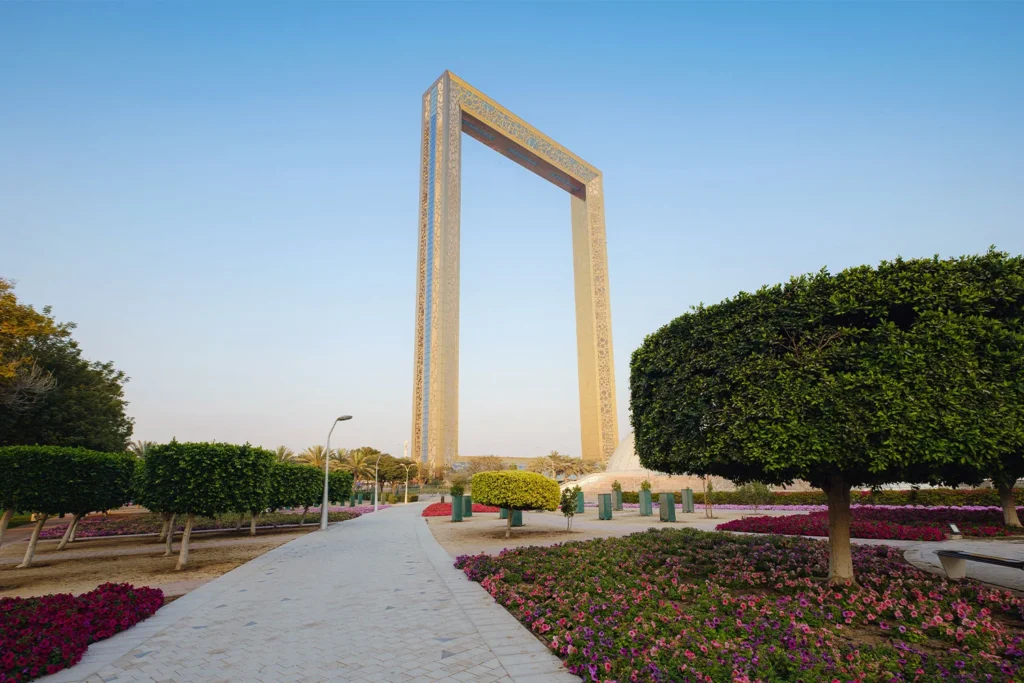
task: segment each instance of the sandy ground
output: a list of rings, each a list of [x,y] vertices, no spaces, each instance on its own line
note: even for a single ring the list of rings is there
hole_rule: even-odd
[[[495,554],[506,548],[529,545],[548,546],[570,541],[622,536],[652,528],[668,527],[713,530],[716,525],[729,520],[752,515],[750,511],[716,511],[713,519],[706,518],[703,507],[698,507],[695,513],[684,514],[677,510],[677,523],[664,523],[659,521],[656,508],[653,516],[641,517],[637,508],[613,512],[613,520],[598,520],[597,508],[587,508],[583,514],[574,516],[571,531],[566,532],[566,518],[559,512],[523,512],[524,526],[513,528],[510,539],[504,538],[506,521],[498,519],[498,513],[477,513],[460,523],[452,523],[449,517],[427,517],[428,526],[440,544],[453,556],[484,553]],[[758,514],[783,516],[791,512],[758,512]]]
[[[63,592],[81,593],[107,582],[123,582],[161,588],[168,597],[177,597],[286,542],[318,528],[316,524],[309,524],[301,530],[295,528],[259,530],[256,537],[249,537],[246,532],[221,531],[193,534],[190,544],[190,563],[181,573],[174,571],[180,544],[176,537],[173,557],[163,557],[164,545],[157,543],[156,536],[86,539],[80,539],[63,551],[57,552],[58,540],[40,541],[37,548],[33,568],[16,570],[15,565],[21,561],[27,545],[24,539],[4,545],[0,552],[0,597],[19,596],[24,597]]]

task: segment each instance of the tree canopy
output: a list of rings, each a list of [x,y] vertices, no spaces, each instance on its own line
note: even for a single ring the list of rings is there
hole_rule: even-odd
[[[56,323],[47,307],[40,313],[16,301],[10,281],[0,279],[0,445],[48,445],[85,448],[105,452],[125,451],[132,433],[133,421],[124,413],[127,405],[122,388],[128,378],[111,363],[91,362],[83,358],[81,350],[72,337],[73,323]]]
[[[1019,322],[1007,311],[1020,310],[1024,295],[1021,260],[992,251],[984,255],[952,259],[903,259],[849,269],[835,275],[822,271],[691,311],[650,336],[633,355],[631,367],[631,411],[638,455],[644,466],[662,472],[720,476],[740,482],[757,481],[779,485],[803,478],[829,495],[831,556],[830,579],[840,581],[853,579],[849,550],[849,493],[851,486],[907,481],[926,482],[948,477],[950,472],[993,472],[1024,443],[1020,373],[1013,378],[1024,348]]]

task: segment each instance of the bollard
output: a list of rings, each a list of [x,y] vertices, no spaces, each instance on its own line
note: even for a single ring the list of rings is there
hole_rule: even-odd
[[[452,495],[452,505],[451,522],[459,522],[463,521],[463,501],[462,503],[463,496]]]
[[[622,490],[614,490],[612,494],[613,498],[613,510],[618,511],[623,511],[622,500]]]
[[[612,495],[609,493],[598,494],[598,500],[599,520],[612,520]]]
[[[362,505],[363,501],[363,494],[364,493],[360,492],[357,495],[357,503],[358,505]]]
[[[667,522],[676,522],[675,505],[675,498],[673,493],[661,493],[659,496],[659,515],[660,521]]]
[[[472,499],[470,495],[463,495],[463,517],[472,517]]]
[[[508,509],[504,508],[500,508],[499,513],[499,519],[507,519],[508,517]]]
[[[576,514],[583,514],[585,511],[585,506],[584,493],[580,490],[577,495]]]
[[[519,527],[524,526],[522,519],[522,510],[512,510],[512,527]]]
[[[640,510],[640,516],[652,516],[653,512],[652,502],[652,498],[650,490],[642,489],[639,494]]]
[[[682,511],[686,513],[694,513],[694,498],[692,489],[687,488],[681,491],[681,495]]]

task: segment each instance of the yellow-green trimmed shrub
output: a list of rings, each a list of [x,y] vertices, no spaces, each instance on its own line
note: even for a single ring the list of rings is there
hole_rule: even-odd
[[[560,489],[555,481],[537,473],[507,470],[501,471],[482,472],[474,475],[472,479],[473,502],[513,510],[557,510],[560,500]],[[506,537],[510,534],[512,515],[507,520]]]

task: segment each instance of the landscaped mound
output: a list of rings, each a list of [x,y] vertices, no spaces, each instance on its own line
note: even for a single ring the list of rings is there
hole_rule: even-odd
[[[26,681],[70,667],[79,661],[90,644],[109,637],[147,618],[163,605],[163,593],[160,589],[108,583],[81,595],[57,594],[34,598],[0,598],[0,683]]]
[[[956,524],[964,536],[982,537],[1004,536],[1010,534],[1002,524],[1002,512],[996,509],[934,508],[906,508],[857,506],[852,508],[851,536],[855,538],[936,541],[944,540],[950,531],[949,523]],[[727,522],[717,526],[717,530],[828,537],[828,522],[827,511],[817,511],[804,515],[750,517]]]
[[[897,549],[880,546],[853,546],[853,560],[860,588],[831,588],[821,579],[828,574],[828,543],[803,538],[747,537],[674,529],[546,547],[526,547],[503,551],[499,556],[460,556],[455,563],[563,658],[571,671],[591,681],[942,681],[1019,680],[1024,673],[1024,600],[972,581],[952,583],[907,565]]]
[[[452,507],[451,503],[434,503],[427,506],[422,512],[422,516],[426,517],[445,516],[450,516],[452,512]],[[472,511],[475,513],[496,513],[500,511],[498,507],[489,506],[476,503],[472,503]]]
[[[81,520],[75,533],[76,538],[88,538],[144,534],[157,534],[161,532],[163,520],[161,515],[149,513],[143,514],[99,515]],[[227,514],[216,518],[196,517],[193,524],[193,531],[221,529],[230,531],[236,527],[239,518],[239,514]],[[301,512],[279,512],[259,515],[257,522],[259,526],[274,526],[298,524],[302,518]],[[359,517],[361,513],[372,512],[372,505],[369,509],[356,507],[329,511],[329,522],[344,521]],[[39,537],[43,539],[52,539],[61,538],[67,528],[67,524],[57,524],[43,529]],[[319,510],[311,509],[305,517],[305,522],[308,524],[319,521]],[[180,518],[176,524],[176,531],[182,531],[184,527],[184,519]]]

